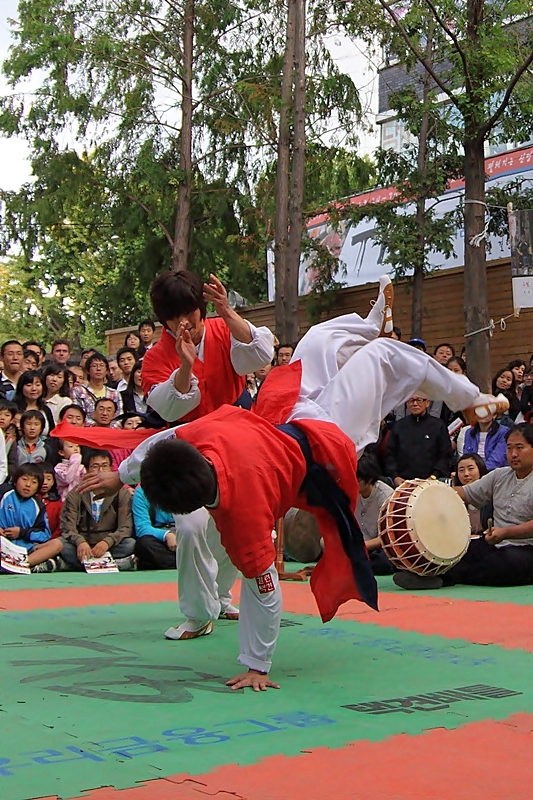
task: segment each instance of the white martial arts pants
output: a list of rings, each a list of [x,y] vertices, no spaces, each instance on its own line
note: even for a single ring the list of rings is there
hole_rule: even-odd
[[[302,360],[302,384],[299,399],[287,422],[303,419],[317,419],[333,421],[353,441],[359,453],[367,445],[378,440],[381,420],[396,407],[404,403],[419,389],[425,392],[430,399],[442,400],[454,411],[474,406],[481,396],[478,388],[465,377],[452,372],[429,356],[413,347],[392,339],[377,338],[376,326],[354,313],[322,323],[310,329],[296,348],[293,358]],[[330,329],[333,322],[338,327],[335,332]]]
[[[279,632],[282,609],[282,595],[277,571],[273,565],[258,577],[250,579],[242,578],[239,608],[239,633],[240,649],[239,662],[248,668],[266,673],[270,671],[274,651]]]
[[[237,577],[238,571],[231,562],[220,540],[220,535],[211,516],[204,507],[186,515],[175,515],[177,545],[176,556],[179,602],[181,612],[187,619],[198,623],[196,627],[200,628],[210,620],[216,620],[219,616],[231,603],[231,589]]]

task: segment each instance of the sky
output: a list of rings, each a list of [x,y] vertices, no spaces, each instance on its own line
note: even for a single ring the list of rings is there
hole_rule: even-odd
[[[341,70],[351,73],[359,90],[368,126],[375,128],[375,118],[377,110],[377,77],[357,44],[337,36],[331,36],[328,45],[333,57],[337,62]],[[15,137],[8,138],[0,137],[0,190],[16,190],[31,177],[31,169],[28,159],[29,151],[25,141]],[[6,58],[10,44],[12,43],[11,30],[8,20],[17,17],[18,0],[1,0],[0,19],[0,64]],[[361,155],[372,152],[378,144],[376,133],[361,130],[360,135],[360,146],[359,151]],[[0,95],[5,95],[11,92],[2,74],[0,74]]]

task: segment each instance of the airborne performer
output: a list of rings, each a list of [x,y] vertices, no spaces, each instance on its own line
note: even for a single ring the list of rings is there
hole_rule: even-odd
[[[377,438],[380,420],[421,386],[431,399],[443,399],[452,410],[469,409],[481,419],[491,410],[502,411],[506,402],[481,393],[466,377],[451,372],[425,354],[400,342],[376,338],[392,324],[392,285],[384,277],[377,302],[365,321],[353,313],[312,327],[297,347],[290,365],[273,369],[261,390],[256,415],[227,405],[190,424],[156,434],[142,442],[120,469],[120,475],[105,473],[84,478],[82,491],[115,492],[120,482],[140,482],[148,499],[165,510],[182,514],[206,507],[214,519],[223,544],[233,564],[243,573],[239,622],[240,654],[238,660],[248,670],[227,682],[235,688],[251,686],[255,691],[277,686],[268,678],[279,629],[281,613],[281,590],[274,566],[275,550],[271,534],[274,522],[291,507],[303,508],[315,514],[324,540],[324,555],[312,573],[311,586],[323,621],[333,618],[340,604],[354,597],[377,608],[377,591],[361,533],[353,516],[357,499],[356,452]],[[146,432],[94,431],[58,426],[57,435],[85,444],[110,446],[119,441],[132,447]]]

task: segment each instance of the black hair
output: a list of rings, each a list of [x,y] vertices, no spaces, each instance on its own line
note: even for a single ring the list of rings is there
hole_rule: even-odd
[[[373,485],[378,481],[381,471],[378,462],[374,456],[370,454],[365,454],[358,460],[356,476],[358,480],[362,480]]]
[[[102,449],[87,449],[83,456],[82,463],[88,471],[90,462],[94,457],[100,457],[108,459],[111,466],[112,462],[112,457],[110,452],[106,450]]]
[[[526,367],[526,363],[524,360],[520,359],[517,359],[510,361],[507,367],[512,371],[513,368],[522,366]]]
[[[451,344],[447,342],[442,342],[435,346],[433,353],[435,355],[440,347],[449,347],[452,352],[452,356],[455,356],[455,349],[452,344]]]
[[[37,466],[41,469],[42,474],[44,483],[44,474],[52,474],[54,482],[52,486],[48,493],[49,500],[56,500],[60,499],[58,491],[56,477],[53,465],[50,461],[40,462]],[[42,490],[42,484],[41,487]]]
[[[46,351],[43,345],[35,340],[29,340],[22,343],[23,350],[27,350],[29,347],[31,345],[39,347],[42,357],[46,356]]]
[[[496,395],[500,393],[504,393],[507,397],[507,394],[512,392],[513,388],[515,385],[515,377],[513,371],[508,367],[504,367],[497,371],[493,378],[492,383],[492,394]],[[510,372],[512,377],[512,382],[509,388],[505,391],[497,387],[496,383],[498,379],[504,372]]]
[[[5,398],[0,398],[0,411],[5,410],[9,412],[14,416],[19,410],[14,402],[6,400]]]
[[[138,332],[140,332],[140,328],[144,326],[150,326],[153,332],[154,331],[155,333],[156,328],[155,323],[150,319],[144,319],[139,323],[138,328]]]
[[[157,276],[151,287],[150,296],[155,316],[164,326],[170,320],[180,316],[190,314],[198,309],[203,320],[206,314],[206,301],[203,294],[203,284],[199,277],[190,271],[168,271]]]
[[[42,377],[39,371],[35,370],[29,370],[22,373],[18,380],[14,400],[19,410],[24,411],[26,410],[28,401],[27,400],[23,393],[23,387],[30,384],[37,379],[41,384],[42,389],[41,396],[36,400],[38,407],[44,407],[44,402],[43,398],[44,394],[44,387]]]
[[[214,502],[217,489],[216,475],[213,468],[197,449],[187,442],[179,439],[167,439],[153,445],[141,465],[141,485],[149,502],[170,513],[179,514],[186,514]]]
[[[398,340],[401,340],[402,336],[402,332],[401,329],[397,326],[393,326],[393,331],[396,335],[398,338]]]
[[[277,345],[275,349],[276,353],[278,353],[280,349],[285,348],[289,348],[294,351],[295,347],[295,345],[291,343],[279,343],[281,344]]]
[[[488,471],[484,460],[479,454],[475,453],[465,453],[457,460],[456,469],[456,485],[462,486],[459,478],[457,469],[460,463],[465,460],[470,459],[474,461],[478,468],[480,476],[481,477],[487,474]]]
[[[510,435],[514,433],[521,435],[533,448],[533,423],[527,423],[525,422],[516,424],[509,428],[505,436],[506,442]]]
[[[39,363],[39,355],[34,351],[36,350],[28,349],[23,349],[23,356],[25,359],[30,358],[34,359],[36,363],[36,369]]]
[[[456,363],[459,365],[463,372],[463,374],[466,374],[466,363],[462,357],[458,356],[452,356],[445,365],[448,369],[451,363]]]
[[[19,478],[24,475],[30,475],[36,477],[38,480],[38,485],[37,492],[41,491],[43,480],[43,473],[41,464],[35,464],[26,462],[26,463],[20,465],[13,471],[12,482],[14,488]]]
[[[6,347],[12,344],[14,344],[18,345],[22,347],[21,343],[17,340],[13,339],[12,340],[8,340],[2,343],[0,350],[0,353],[3,358],[4,352]]]
[[[69,397],[70,393],[68,383],[69,370],[63,365],[51,363],[44,370],[42,374],[42,379],[44,390],[44,397],[47,393],[46,378],[50,375],[58,375],[62,374],[64,377],[64,381],[58,392],[59,396],[64,397]]]
[[[97,361],[101,361],[105,363],[107,368],[108,364],[107,357],[101,353],[96,351],[91,355],[89,356],[85,364],[85,370],[88,375],[89,369],[93,362]]]
[[[126,353],[131,354],[134,358],[137,363],[139,356],[137,350],[129,346],[124,346],[118,350],[115,357],[118,363],[120,356]]]
[[[24,435],[24,424],[26,420],[33,419],[37,419],[41,421],[42,425],[41,430],[41,434],[45,427],[46,421],[44,416],[42,412],[34,410],[29,410],[22,413],[20,421],[20,428],[23,435]]]
[[[59,412],[59,418],[61,422],[65,415],[68,410],[73,409],[79,410],[82,414],[84,423],[87,415],[84,408],[79,405],[73,403],[66,406]]]
[[[132,397],[135,393],[135,386],[134,377],[136,373],[142,369],[142,361],[138,360],[135,364],[131,372],[128,380],[128,384],[126,388],[123,392],[123,396]]]
[[[95,402],[94,406],[95,410],[100,403],[104,402],[104,401],[113,403],[115,409],[115,413],[118,409],[118,405],[115,399],[114,399],[110,397],[99,397]]]
[[[88,348],[84,348],[81,352],[81,357],[88,353],[93,353],[97,352],[95,347],[89,347]]]
[[[497,432],[500,426],[497,420],[494,418],[487,432],[493,435]],[[472,427],[474,434],[477,435],[480,431],[480,424],[477,420]]]

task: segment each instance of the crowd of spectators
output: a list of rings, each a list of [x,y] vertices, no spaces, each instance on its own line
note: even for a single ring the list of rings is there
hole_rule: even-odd
[[[153,345],[156,327],[151,320],[142,320],[136,332],[127,333],[123,346],[109,357],[93,347],[74,355],[67,340],[55,340],[48,355],[40,342],[9,340],[1,344],[0,399],[0,527],[2,534],[28,550],[30,567],[35,571],[82,570],[85,559],[111,553],[119,569],[170,569],[175,567],[176,535],[172,516],[150,505],[140,487],[125,487],[114,496],[99,500],[89,493],[78,493],[77,486],[86,472],[117,470],[131,450],[94,451],[49,435],[63,418],[75,426],[162,428],[165,423],[147,404],[141,383],[142,358]],[[490,414],[484,420],[468,426],[460,413],[451,412],[444,403],[430,400],[421,389],[383,421],[379,441],[367,448],[358,465],[360,496],[356,513],[376,574],[390,574],[393,570],[382,550],[377,528],[378,511],[397,486],[407,479],[432,477],[464,487],[496,469],[508,466],[506,433],[516,425],[533,417],[533,355],[528,364],[517,358],[494,374],[493,394],[504,394],[509,401],[509,411],[498,417]],[[252,407],[270,370],[290,362],[296,343],[277,343],[273,363],[247,376],[245,389],[237,403],[246,408]],[[443,342],[434,347],[432,358],[456,373],[466,374],[465,354],[456,355],[453,345]],[[484,529],[479,510],[468,504],[473,534]],[[427,352],[426,342],[418,338],[409,340],[410,345]],[[395,327],[393,337],[401,339],[401,332]]]

